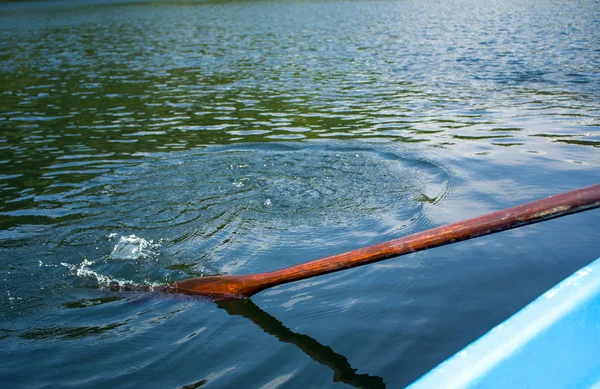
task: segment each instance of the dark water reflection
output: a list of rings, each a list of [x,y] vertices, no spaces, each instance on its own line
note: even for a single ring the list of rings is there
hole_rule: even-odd
[[[261,328],[265,332],[274,336],[282,342],[294,344],[314,360],[331,368],[334,372],[333,382],[342,382],[358,388],[384,388],[386,387],[381,377],[376,377],[365,374],[356,374],[356,370],[351,367],[347,359],[343,356],[334,352],[331,348],[323,345],[314,339],[306,335],[295,333],[286,327],[278,320],[261,309],[249,300],[217,301],[217,305],[225,310],[231,315],[240,315],[250,320]]]
[[[97,1],[9,2],[0,4],[0,347],[0,381],[15,387],[132,387],[340,387],[344,385],[402,387],[524,305],[549,286],[598,256],[596,233],[600,227],[596,211],[264,291],[249,302],[220,308],[212,303],[151,293],[109,293],[110,282],[152,285],[205,274],[262,272],[370,244],[599,181],[600,177],[600,50],[599,8],[596,2],[438,1],[389,1]]]

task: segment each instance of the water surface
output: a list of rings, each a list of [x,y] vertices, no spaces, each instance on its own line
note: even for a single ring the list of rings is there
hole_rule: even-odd
[[[89,1],[9,2],[0,4],[0,331],[0,379],[12,387],[300,388],[403,387],[498,323],[558,281],[598,256],[599,213],[594,211],[267,290],[246,301],[222,303],[158,293],[110,292],[109,283],[156,285],[203,275],[263,272],[354,249],[600,181],[600,8],[596,2],[438,1]]]

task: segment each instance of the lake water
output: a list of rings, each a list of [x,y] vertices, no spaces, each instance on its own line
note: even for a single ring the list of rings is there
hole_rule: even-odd
[[[397,388],[405,386],[503,320],[558,281],[599,256],[600,214],[597,210],[270,289],[246,301],[220,302],[149,292],[110,292],[110,282],[152,285],[203,275],[264,272],[373,244],[600,181],[600,7],[597,1],[363,1],[95,1],[1,2],[0,7],[0,377],[3,387],[170,388]]]

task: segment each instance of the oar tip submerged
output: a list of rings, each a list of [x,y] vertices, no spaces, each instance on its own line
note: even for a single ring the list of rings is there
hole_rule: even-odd
[[[208,276],[185,280],[173,283],[165,290],[171,293],[183,294],[208,297],[215,300],[219,300],[240,299],[247,298],[259,291],[255,283],[250,283],[246,282],[247,276]]]

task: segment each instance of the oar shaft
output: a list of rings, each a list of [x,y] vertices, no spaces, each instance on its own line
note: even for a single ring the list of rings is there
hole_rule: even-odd
[[[600,207],[600,184],[553,196],[514,207],[407,236],[382,243],[313,261],[266,273],[245,275],[200,277],[177,282],[166,288],[166,292],[208,296],[218,299],[224,299],[250,296],[265,289],[282,284],[359,266],[406,254],[494,233],[594,208]]]
[[[265,288],[285,283],[355,267],[394,257],[498,232],[582,211],[593,208],[600,207],[600,184],[557,195],[481,216],[432,229],[382,243],[301,264],[264,274]]]

